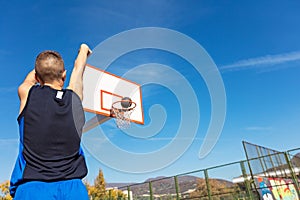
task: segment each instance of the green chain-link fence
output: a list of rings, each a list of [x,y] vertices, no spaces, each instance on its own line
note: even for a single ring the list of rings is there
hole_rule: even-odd
[[[195,171],[170,177],[151,179],[143,183],[130,185],[118,188],[127,194],[125,200],[187,200],[191,199],[200,200],[211,200],[256,199],[288,199],[299,200],[299,182],[300,176],[299,172],[300,164],[300,148],[285,152],[271,151],[267,149],[254,150],[260,152],[260,156],[255,157],[253,156],[244,161],[235,162],[200,170]]]

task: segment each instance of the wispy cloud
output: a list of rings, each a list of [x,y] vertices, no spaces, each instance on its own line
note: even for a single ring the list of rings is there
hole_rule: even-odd
[[[18,143],[18,139],[16,138],[0,138],[0,146],[9,145],[16,145]]]
[[[174,139],[177,140],[191,140],[191,138],[189,137],[174,137],[176,138],[170,137],[153,137],[151,138],[147,138],[144,140],[151,141],[170,141]],[[203,138],[199,138],[195,137],[197,138],[193,138],[193,142],[194,141],[198,140],[203,141]],[[140,138],[134,138],[134,140],[140,140]]]
[[[246,59],[244,60],[240,60],[231,64],[221,66],[219,69],[224,72],[225,71],[232,71],[245,70],[255,68],[265,69],[270,70],[269,68],[273,67],[273,70],[279,69],[273,66],[277,65],[299,61],[300,61],[300,51],[295,51],[297,52],[282,53],[284,54],[269,55],[253,58]]]
[[[125,75],[125,78],[132,80],[139,83],[158,83],[173,84],[177,84],[178,82],[178,77],[174,76],[170,73],[174,71],[174,69],[170,68],[171,67],[161,65],[159,68],[160,64],[156,63],[148,63],[146,67],[144,65],[138,66],[133,70],[129,70]]]
[[[249,126],[251,127],[246,127],[245,130],[248,131],[268,131],[272,130],[272,127],[268,127],[256,126]]]
[[[17,86],[8,86],[6,87],[0,87],[0,93],[16,92],[17,92]]]

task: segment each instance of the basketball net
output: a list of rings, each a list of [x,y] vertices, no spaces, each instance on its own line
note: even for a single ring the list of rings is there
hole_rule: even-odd
[[[133,101],[131,106],[127,108],[123,108],[121,105],[121,102],[123,101],[118,101],[114,103],[113,102],[112,109],[112,116],[115,117],[115,121],[118,128],[121,129],[126,129],[130,128],[131,124],[131,120],[130,117],[136,106],[136,105]]]
[[[134,110],[131,110],[127,111],[129,110],[124,111],[123,109],[113,109],[113,111],[115,115],[115,121],[118,128],[122,129],[126,129],[130,128],[131,122],[130,117],[133,111]]]

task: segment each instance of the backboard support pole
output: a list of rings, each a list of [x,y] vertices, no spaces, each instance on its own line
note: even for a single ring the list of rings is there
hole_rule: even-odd
[[[88,131],[105,122],[111,119],[111,117],[106,116],[102,115],[98,115],[98,114],[86,122],[83,128],[83,133],[87,132]]]

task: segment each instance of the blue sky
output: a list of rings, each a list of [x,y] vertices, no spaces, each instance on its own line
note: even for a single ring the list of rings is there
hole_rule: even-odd
[[[243,140],[280,150],[286,150],[299,147],[300,101],[300,78],[300,42],[299,13],[300,3],[296,1],[191,1],[140,1],[136,0],[124,1],[112,1],[37,1],[1,1],[0,6],[0,58],[3,75],[0,87],[1,122],[0,141],[1,160],[0,169],[0,182],[9,179],[18,151],[18,128],[16,119],[18,114],[19,104],[17,94],[17,88],[25,76],[33,68],[35,56],[42,50],[51,49],[58,50],[62,54],[69,76],[80,43],[87,42],[92,49],[108,38],[127,30],[144,27],[161,27],[177,31],[193,39],[203,47],[213,60],[218,68],[224,84],[226,95],[226,114],[225,123],[219,139],[211,152],[204,158],[200,159],[198,154],[210,121],[211,109],[210,95],[203,79],[187,61],[171,53],[153,49],[146,49],[129,53],[120,57],[107,70],[121,76],[135,67],[149,63],[160,63],[182,74],[191,85],[197,97],[201,115],[199,127],[193,142],[180,158],[159,170],[137,174],[116,170],[102,162],[86,150],[89,171],[88,180],[91,182],[101,167],[108,182],[140,182],[148,178],[163,175],[168,176],[230,162],[245,159],[241,141]],[[116,146],[129,152],[146,153],[157,151],[172,141],[180,122],[180,109],[176,95],[165,86],[157,84],[147,84],[142,87],[144,97],[143,101],[145,112],[146,127],[152,120],[163,119],[164,115],[155,115],[151,120],[149,116],[149,109],[154,105],[161,105],[157,109],[164,109],[166,116],[165,126],[155,136],[145,139],[130,136],[115,129],[112,120],[101,126],[106,137]],[[130,76],[135,82],[152,81],[156,83],[163,80],[178,87],[177,80],[165,73],[158,73],[148,66],[145,77]],[[87,140],[99,136],[95,131],[84,136]],[[129,165],[128,160],[119,159],[117,162]],[[138,127],[142,133],[143,127]],[[164,156],[157,159],[164,160]]]

